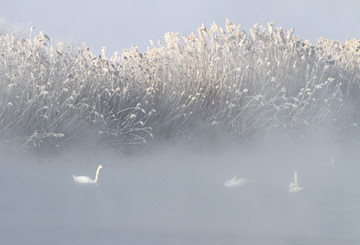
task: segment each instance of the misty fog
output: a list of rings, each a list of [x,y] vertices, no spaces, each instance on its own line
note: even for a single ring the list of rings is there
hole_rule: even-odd
[[[2,244],[21,244],[30,241],[37,244],[246,244],[355,244],[359,242],[360,214],[360,197],[357,189],[359,152],[354,147],[334,145],[329,142],[319,142],[313,141],[295,145],[291,142],[261,143],[251,147],[234,144],[208,147],[202,146],[189,147],[180,143],[169,146],[158,146],[156,150],[138,155],[124,156],[109,152],[70,152],[54,155],[18,154],[9,150],[1,152],[1,219],[0,223],[1,235],[0,239]],[[98,185],[88,186],[74,183],[71,174],[94,176],[96,167],[100,163],[107,165],[100,174]],[[294,170],[299,171],[299,179],[304,188],[302,192],[290,194],[287,190]],[[224,187],[224,181],[236,175],[247,178],[251,181],[245,186],[230,188]],[[331,153],[335,159],[331,163]]]
[[[195,34],[165,33],[165,43],[154,44],[143,54],[134,46],[109,58],[104,47],[100,55],[95,55],[85,43],[79,47],[53,42],[44,32],[34,33],[31,40],[5,32],[0,35],[0,127],[0,244],[272,244],[360,244],[360,197],[358,189],[359,153],[359,43],[354,39],[343,42],[321,39],[315,44],[294,35],[294,30],[284,30],[269,23],[267,27],[254,26],[247,32],[227,20],[224,29],[214,23],[209,29],[202,24]],[[96,184],[78,184],[72,175],[94,177],[98,164],[104,164]],[[246,179],[241,186],[224,185],[240,178]],[[296,186],[298,192],[291,192],[290,186]]]

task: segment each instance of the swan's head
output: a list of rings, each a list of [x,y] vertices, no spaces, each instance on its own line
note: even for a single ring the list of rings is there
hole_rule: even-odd
[[[239,179],[239,177],[237,176],[235,176],[229,181],[233,182],[231,181],[235,181]]]
[[[97,167],[100,169],[106,166],[103,164],[101,164]]]

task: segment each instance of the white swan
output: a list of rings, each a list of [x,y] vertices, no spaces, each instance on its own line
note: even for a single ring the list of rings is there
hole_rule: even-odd
[[[95,179],[91,179],[90,177],[86,176],[78,176],[72,175],[75,182],[83,184],[95,184],[97,183],[100,170],[102,168],[106,165],[103,164],[100,164],[97,169],[96,172]]]
[[[237,176],[233,177],[232,179],[225,181],[224,186],[227,187],[235,187],[244,185],[248,183],[249,181],[249,180],[245,178],[241,178]]]
[[[298,176],[297,171],[294,171],[294,182],[291,182],[289,185],[289,190],[287,191],[292,192],[298,192],[303,190],[305,188],[301,186],[300,187],[298,180]]]

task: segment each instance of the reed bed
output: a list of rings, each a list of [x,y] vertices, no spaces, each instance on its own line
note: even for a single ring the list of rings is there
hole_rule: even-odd
[[[293,30],[284,30],[269,23],[267,27],[254,25],[247,33],[230,21],[226,21],[224,29],[214,23],[208,28],[203,25],[194,33],[187,35],[172,33],[165,34],[163,42],[152,43],[144,53],[135,46],[108,57],[104,46],[100,55],[96,55],[84,44],[79,47],[51,42],[48,36],[41,32],[34,38],[19,38],[10,33],[3,33],[0,37],[0,138],[12,144],[21,144],[24,148],[55,149],[91,139],[100,145],[118,148],[130,144],[142,144],[157,139],[173,139],[180,138],[195,140],[214,135],[241,140],[258,140],[275,131],[303,137],[312,132],[321,132],[328,136],[338,135],[348,128],[356,128],[360,114],[360,69],[360,42],[352,38],[343,43],[322,38],[315,44],[294,35]]]

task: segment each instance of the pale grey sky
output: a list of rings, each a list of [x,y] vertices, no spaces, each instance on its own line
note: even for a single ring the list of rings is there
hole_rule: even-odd
[[[275,0],[271,1],[259,0],[184,0],[180,1],[146,0],[133,0],[129,1],[117,0],[31,0],[0,0],[0,16],[11,23],[21,23],[35,26],[37,31],[43,31],[53,39],[73,40],[76,44],[85,41],[95,53],[100,53],[101,47],[106,46],[110,54],[116,50],[120,51],[134,44],[144,50],[149,44],[150,39],[156,41],[163,38],[165,32],[177,32],[187,34],[195,32],[202,22],[209,26],[214,21],[223,27],[226,17],[237,24],[243,24],[243,29],[247,31],[249,27],[256,23],[264,25],[271,21],[275,21],[277,27],[295,28],[295,34],[304,39],[310,39],[313,43],[321,36],[342,41],[348,38],[355,38],[360,39],[360,16],[357,12],[360,8],[360,1],[352,0]]]

